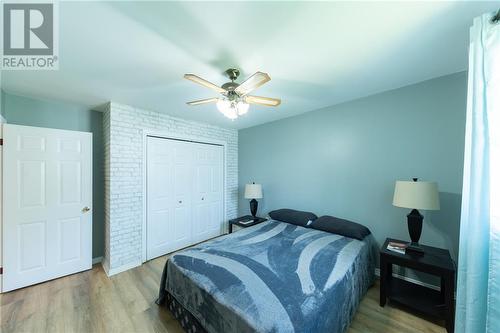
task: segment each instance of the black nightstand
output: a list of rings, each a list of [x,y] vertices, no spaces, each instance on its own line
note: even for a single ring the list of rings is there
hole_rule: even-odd
[[[385,306],[387,297],[391,300],[413,309],[420,313],[440,319],[444,319],[446,324],[446,328],[449,333],[454,332],[454,312],[455,308],[454,299],[454,289],[456,268],[448,250],[422,245],[421,246],[424,250],[424,254],[420,255],[400,254],[387,250],[387,246],[390,241],[402,243],[408,243],[400,240],[387,238],[380,251],[380,306]],[[392,264],[409,268],[441,277],[441,290],[439,291],[415,284],[392,276]]]
[[[245,215],[247,216],[244,216],[229,220],[229,233],[232,233],[233,229],[233,225],[236,225],[243,228],[249,227],[263,222],[268,220],[266,218],[256,217],[254,217],[250,215]],[[254,221],[253,222],[244,224],[241,222],[247,221],[250,220]]]

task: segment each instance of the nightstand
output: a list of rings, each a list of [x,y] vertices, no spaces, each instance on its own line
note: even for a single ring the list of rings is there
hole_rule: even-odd
[[[387,246],[390,241],[402,243],[408,243],[400,240],[387,238],[380,251],[380,306],[385,306],[387,298],[415,310],[420,313],[440,319],[444,319],[446,324],[446,328],[449,333],[454,332],[454,289],[456,268],[448,250],[422,245],[420,246],[425,250],[423,255],[400,254],[387,250]],[[393,264],[434,275],[440,277],[441,281],[441,287],[439,291],[403,280],[392,276],[392,266]]]
[[[243,228],[249,227],[263,222],[268,220],[266,218],[258,217],[254,217],[250,215],[245,215],[247,216],[244,216],[229,220],[229,233],[232,233],[233,229],[233,225]],[[252,219],[252,222],[243,224],[242,222],[248,221]]]

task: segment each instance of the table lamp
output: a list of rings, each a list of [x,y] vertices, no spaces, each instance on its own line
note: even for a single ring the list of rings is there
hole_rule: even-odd
[[[411,240],[411,244],[407,247],[407,251],[423,254],[424,252],[418,243],[421,235],[422,229],[423,217],[417,209],[428,210],[439,210],[440,208],[438,186],[436,182],[418,181],[418,178],[413,178],[413,181],[396,181],[393,200],[393,206],[412,209],[411,211],[407,216],[408,228]]]
[[[255,182],[251,183],[253,184],[246,184],[244,197],[247,199],[251,199],[250,202],[250,210],[253,217],[255,218],[257,213],[258,203],[256,199],[260,199],[263,197],[262,192],[262,188],[261,184],[255,184]]]

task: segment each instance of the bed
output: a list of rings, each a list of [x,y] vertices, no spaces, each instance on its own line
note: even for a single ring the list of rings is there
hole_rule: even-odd
[[[367,236],[361,240],[283,222],[271,220],[187,249],[177,253],[169,258],[163,272],[158,303],[166,305],[181,324],[186,332],[207,332],[211,333],[232,332],[343,332],[348,328],[360,302],[369,287],[373,284],[376,250],[372,235]]]

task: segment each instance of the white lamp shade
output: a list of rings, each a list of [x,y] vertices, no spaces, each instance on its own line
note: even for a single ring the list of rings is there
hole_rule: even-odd
[[[440,210],[439,194],[437,182],[413,181],[396,181],[393,201],[393,205],[398,207],[414,209],[431,210]]]
[[[245,189],[245,193],[244,195],[246,199],[260,199],[263,197],[262,192],[262,188],[261,184],[246,184]]]

